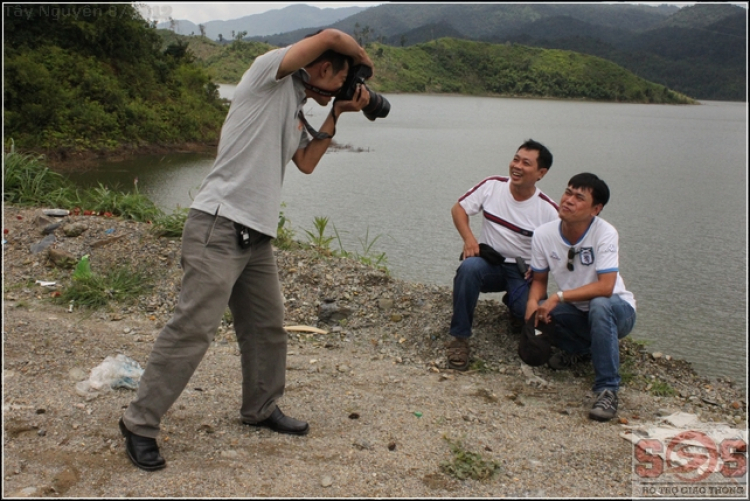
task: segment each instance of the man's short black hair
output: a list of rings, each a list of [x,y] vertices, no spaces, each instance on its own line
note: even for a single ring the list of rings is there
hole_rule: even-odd
[[[334,74],[338,74],[342,70],[350,68],[352,64],[352,58],[348,56],[329,49],[322,54],[307,66],[310,66],[322,61],[327,61],[331,63]]]
[[[322,61],[327,61],[331,63],[334,74],[338,74],[339,72],[352,66],[354,60],[349,56],[345,55],[329,49],[326,51],[313,61],[306,66],[311,66]],[[321,29],[315,33],[304,36],[307,38],[314,36],[325,30]]]
[[[544,168],[549,170],[551,167],[553,161],[553,157],[550,151],[545,146],[538,142],[533,140],[534,139],[529,139],[521,145],[518,149],[532,150],[538,152],[538,169]]]
[[[610,191],[606,183],[593,173],[581,173],[574,176],[569,180],[568,185],[569,187],[586,189],[590,190],[594,205],[600,204],[604,206],[608,203],[610,196]]]

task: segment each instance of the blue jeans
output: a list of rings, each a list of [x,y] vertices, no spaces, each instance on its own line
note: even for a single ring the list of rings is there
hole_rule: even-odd
[[[480,257],[469,257],[462,262],[458,269],[454,278],[453,297],[453,312],[450,329],[450,334],[455,337],[462,338],[470,338],[474,312],[480,293],[497,292],[507,292],[509,296],[508,306],[514,317],[523,319],[525,315],[529,286],[515,263],[510,264],[492,265]]]
[[[592,390],[597,393],[605,390],[618,391],[620,382],[619,367],[619,344],[618,340],[628,335],[633,329],[636,318],[636,311],[617,295],[611,297],[598,297],[591,300],[588,312],[581,311],[571,304],[561,303],[552,310],[551,316],[555,323],[555,345],[564,351],[574,354],[585,354],[590,353],[595,372],[595,380]]]

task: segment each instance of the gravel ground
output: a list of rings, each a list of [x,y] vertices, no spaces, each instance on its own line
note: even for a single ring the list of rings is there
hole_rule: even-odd
[[[123,353],[145,366],[154,339],[171,314],[180,287],[179,240],[153,237],[149,225],[96,216],[43,217],[41,209],[4,208],[3,445],[3,497],[631,497],[632,445],[619,436],[625,423],[649,422],[676,411],[696,413],[703,422],[724,421],[746,429],[746,394],[727,377],[708,380],[694,373],[688,364],[627,340],[620,345],[628,381],[620,392],[620,417],[604,424],[587,419],[593,370],[585,365],[570,373],[522,366],[516,354],[518,336],[507,331],[507,309],[495,300],[481,300],[476,312],[472,370],[462,373],[446,369],[444,350],[451,313],[450,288],[404,282],[354,261],[323,256],[301,250],[277,252],[289,324],[322,327],[327,334],[290,331],[286,394],[279,404],[287,414],[309,421],[312,431],[302,438],[242,426],[239,416],[241,386],[238,351],[228,316],[185,392],[165,416],[159,443],[168,468],[152,474],[138,470],[127,459],[117,421],[135,393],[128,389],[113,390],[87,400],[74,387],[108,356]],[[140,269],[154,281],[151,289],[131,305],[114,304],[94,311],[52,301],[70,281],[69,263],[89,253],[92,272],[102,274],[121,265]],[[452,444],[475,455],[475,464],[495,465],[495,475],[485,480],[458,479],[441,466],[453,461]],[[43,240],[45,227],[57,240],[49,247],[33,254],[32,246]],[[674,390],[674,396],[655,396],[654,391],[665,386]],[[42,286],[35,281],[55,282],[55,286]]]

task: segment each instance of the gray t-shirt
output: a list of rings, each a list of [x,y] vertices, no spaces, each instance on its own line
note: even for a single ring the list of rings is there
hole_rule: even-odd
[[[290,75],[277,81],[276,76],[280,64],[289,47],[271,51],[257,58],[243,76],[235,91],[233,100],[222,128],[217,156],[212,170],[204,180],[191,207],[212,214],[217,214],[267,235],[276,237],[281,201],[281,192],[286,166],[298,149],[306,147],[310,140],[298,117],[298,112],[306,102],[304,86]]]

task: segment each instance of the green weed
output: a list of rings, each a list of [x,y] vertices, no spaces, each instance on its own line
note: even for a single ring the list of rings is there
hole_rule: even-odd
[[[159,237],[181,237],[189,210],[189,208],[183,208],[178,206],[172,214],[168,215],[161,215],[153,220],[153,230]]]
[[[352,253],[344,250],[340,235],[334,224],[334,229],[335,237],[338,241],[339,249],[335,254],[342,257],[354,259],[365,265],[377,268],[388,272],[387,265],[387,257],[385,252],[372,254],[372,247],[376,241],[380,238],[380,235],[376,236],[373,240],[369,240],[369,226],[367,229],[364,239],[358,237],[363,253],[356,252]]]
[[[277,228],[277,235],[274,244],[277,248],[287,250],[292,248],[295,246],[294,235],[294,231],[291,226],[291,222],[286,217],[283,210],[280,210]],[[286,203],[281,203],[282,209],[286,206]]]
[[[133,220],[143,222],[151,221],[163,217],[163,212],[146,196],[137,192],[137,185],[134,193],[127,193],[110,189],[100,184],[98,187],[85,192],[83,206],[95,213],[103,213],[108,212],[114,215]]]
[[[377,253],[373,253],[372,248],[376,241],[379,239],[381,235],[376,236],[373,240],[369,240],[369,228],[368,226],[364,239],[357,237],[360,243],[363,251],[362,254],[357,253],[357,257],[359,261],[366,265],[382,269],[386,269],[387,258],[385,252]]]
[[[491,370],[483,359],[477,359],[470,363],[469,370],[471,371],[480,373],[484,374],[490,372]]]
[[[120,267],[110,271],[104,275],[93,273],[85,273],[73,278],[70,285],[64,289],[56,301],[65,304],[70,303],[88,308],[95,309],[105,306],[112,301],[123,303],[133,302],[141,295],[146,292],[150,285],[150,281],[143,272],[126,267]]]
[[[443,472],[457,479],[462,480],[469,478],[476,480],[486,480],[491,478],[499,472],[501,465],[496,460],[488,461],[482,458],[481,455],[465,450],[463,444],[453,441],[446,437],[444,438],[450,445],[453,460],[441,462],[440,467]]]
[[[3,154],[4,174],[4,202],[24,206],[45,206],[72,209],[78,208],[96,213],[109,213],[113,215],[144,222],[159,218],[163,213],[149,198],[137,192],[137,185],[134,193],[126,193],[101,186],[87,190],[78,190],[70,180],[48,169],[44,163],[44,157],[17,153],[12,150]]]
[[[335,237],[331,236],[326,236],[325,232],[330,218],[316,216],[314,219],[314,232],[307,230],[304,231],[308,236],[310,244],[318,253],[330,254],[330,245]]]
[[[20,154],[12,151],[3,154],[3,162],[4,202],[24,206],[56,206],[65,205],[68,200],[77,199],[76,191],[73,184],[65,177],[48,169],[44,163],[44,157],[40,155]]]
[[[650,383],[651,389],[650,387],[649,391],[652,395],[659,396],[663,396],[667,397],[674,396],[676,392],[669,384],[658,379],[657,379]]]

